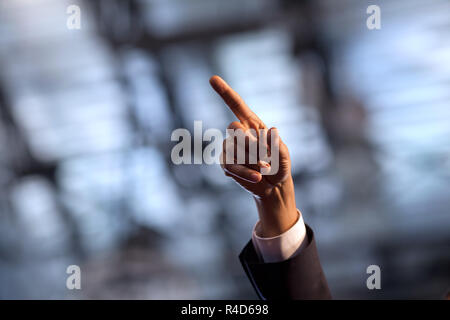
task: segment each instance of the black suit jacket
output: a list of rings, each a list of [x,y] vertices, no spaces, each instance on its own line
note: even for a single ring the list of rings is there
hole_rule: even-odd
[[[285,261],[274,263],[263,263],[258,257],[251,240],[247,244],[241,253],[239,257],[245,271],[248,277],[260,298],[269,300],[278,299],[331,299],[330,291],[320,263],[312,229],[306,225],[308,245],[301,250],[299,254]]]

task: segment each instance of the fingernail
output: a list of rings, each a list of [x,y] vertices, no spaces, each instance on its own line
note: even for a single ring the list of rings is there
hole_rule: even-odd
[[[269,168],[270,166],[271,165],[267,162],[262,160],[259,160],[258,163],[259,166],[265,168]]]
[[[252,181],[257,182],[260,180],[260,174],[256,173],[252,173],[250,177]]]

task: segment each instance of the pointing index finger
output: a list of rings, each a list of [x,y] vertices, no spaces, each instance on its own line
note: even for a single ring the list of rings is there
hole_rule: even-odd
[[[210,83],[213,88],[222,98],[236,116],[240,121],[245,122],[252,118],[256,120],[262,124],[262,122],[251,110],[246,104],[243,100],[223,79],[216,75],[210,78]]]

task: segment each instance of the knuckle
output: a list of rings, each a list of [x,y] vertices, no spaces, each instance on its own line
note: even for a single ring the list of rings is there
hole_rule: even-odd
[[[235,129],[240,128],[240,123],[238,121],[234,121],[230,123],[227,128],[230,129]]]

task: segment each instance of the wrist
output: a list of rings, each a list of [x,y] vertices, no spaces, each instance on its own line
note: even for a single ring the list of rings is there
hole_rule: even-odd
[[[294,186],[292,177],[289,177],[288,179],[273,187],[269,193],[263,197],[255,197],[255,201],[257,206],[260,222],[260,227],[261,237],[275,237],[289,230],[296,222],[298,218],[297,207],[296,208]]]

